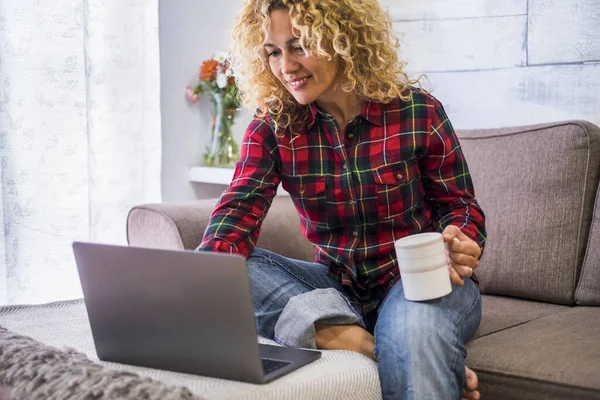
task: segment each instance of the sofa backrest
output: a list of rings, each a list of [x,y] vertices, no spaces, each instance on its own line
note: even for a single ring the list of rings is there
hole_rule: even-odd
[[[584,121],[568,121],[556,123],[500,129],[457,131],[473,179],[476,196],[486,216],[488,240],[477,274],[482,293],[505,295],[561,304],[574,304],[576,286],[586,249],[599,173],[600,143],[600,129],[594,125]]]
[[[596,195],[596,199],[590,231],[586,254],[575,296],[576,303],[580,305],[596,306],[600,306],[600,186]]]

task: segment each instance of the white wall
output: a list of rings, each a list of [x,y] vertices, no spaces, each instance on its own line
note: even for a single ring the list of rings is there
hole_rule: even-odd
[[[395,31],[402,36],[401,56],[408,62],[408,69],[413,77],[425,72],[429,80],[424,86],[442,101],[455,128],[491,128],[572,119],[585,119],[600,126],[600,0],[429,0],[423,3],[411,0],[380,0],[393,16]]]
[[[395,30],[402,38],[401,56],[409,62],[408,69],[413,77],[425,71],[429,80],[424,83],[443,103],[456,129],[501,127],[570,119],[586,119],[600,126],[600,0],[431,0],[419,2],[412,0],[379,0],[391,13]],[[208,104],[186,105],[183,94],[184,85],[194,82],[196,70],[200,63],[215,51],[225,47],[225,28],[230,27],[236,11],[243,0],[222,0],[217,3],[206,0],[160,0],[160,23],[163,154],[163,197],[165,201],[178,201],[218,196],[225,187],[220,185],[189,184],[187,178],[189,166],[200,162],[208,134]],[[236,133],[240,138],[249,115],[238,118]]]
[[[196,83],[198,70],[202,61],[210,57],[217,51],[227,49],[226,30],[231,28],[234,16],[243,0],[220,0],[216,2],[205,0],[159,0],[159,25],[160,47],[162,136],[163,144],[162,181],[162,194],[164,202],[174,202],[190,200],[198,198],[209,198],[218,196],[225,187],[218,185],[210,185],[190,183],[188,179],[189,166],[201,164],[203,151],[209,139],[210,111],[210,104],[206,98],[195,104],[188,104],[184,96],[185,86]],[[238,142],[248,121],[248,115],[240,115],[234,127]]]

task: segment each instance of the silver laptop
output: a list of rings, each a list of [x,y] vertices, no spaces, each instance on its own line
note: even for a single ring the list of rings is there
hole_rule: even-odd
[[[249,280],[244,257],[221,253],[162,250],[78,242],[74,242],[73,247],[97,354],[101,360],[254,383],[266,383],[297,369],[319,358],[321,352],[258,344]]]

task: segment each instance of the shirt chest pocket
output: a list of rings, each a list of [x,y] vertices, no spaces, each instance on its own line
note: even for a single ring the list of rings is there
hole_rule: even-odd
[[[327,199],[326,192],[326,181],[324,176],[286,176],[282,178],[282,187],[288,192],[298,211],[301,217],[316,223],[326,223],[326,203]]]
[[[388,219],[396,217],[414,208],[416,200],[420,198],[418,185],[420,176],[418,166],[415,161],[401,161],[395,163],[377,167],[373,171],[376,192],[378,216],[381,218]]]

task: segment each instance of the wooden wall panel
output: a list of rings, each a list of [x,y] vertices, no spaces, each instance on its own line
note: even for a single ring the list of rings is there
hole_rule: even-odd
[[[426,0],[422,1],[410,0],[380,0],[381,5],[390,12],[391,16],[394,20],[448,19],[497,16],[518,15],[522,15],[526,14],[527,6],[527,0]]]
[[[401,45],[400,56],[409,63],[408,67],[410,71],[444,71],[501,68],[520,66],[526,64],[526,15],[518,16],[445,20],[431,20],[398,22],[394,23],[394,30],[401,39]]]
[[[600,126],[600,63],[586,65],[568,65],[505,69],[501,70],[428,74],[429,83],[424,82],[424,87],[430,89],[433,95],[442,102],[455,128],[459,129],[492,128],[530,124],[571,119],[585,119]]]
[[[528,47],[530,64],[541,64],[588,61],[595,61],[600,60],[600,0],[529,0],[529,24]]]

